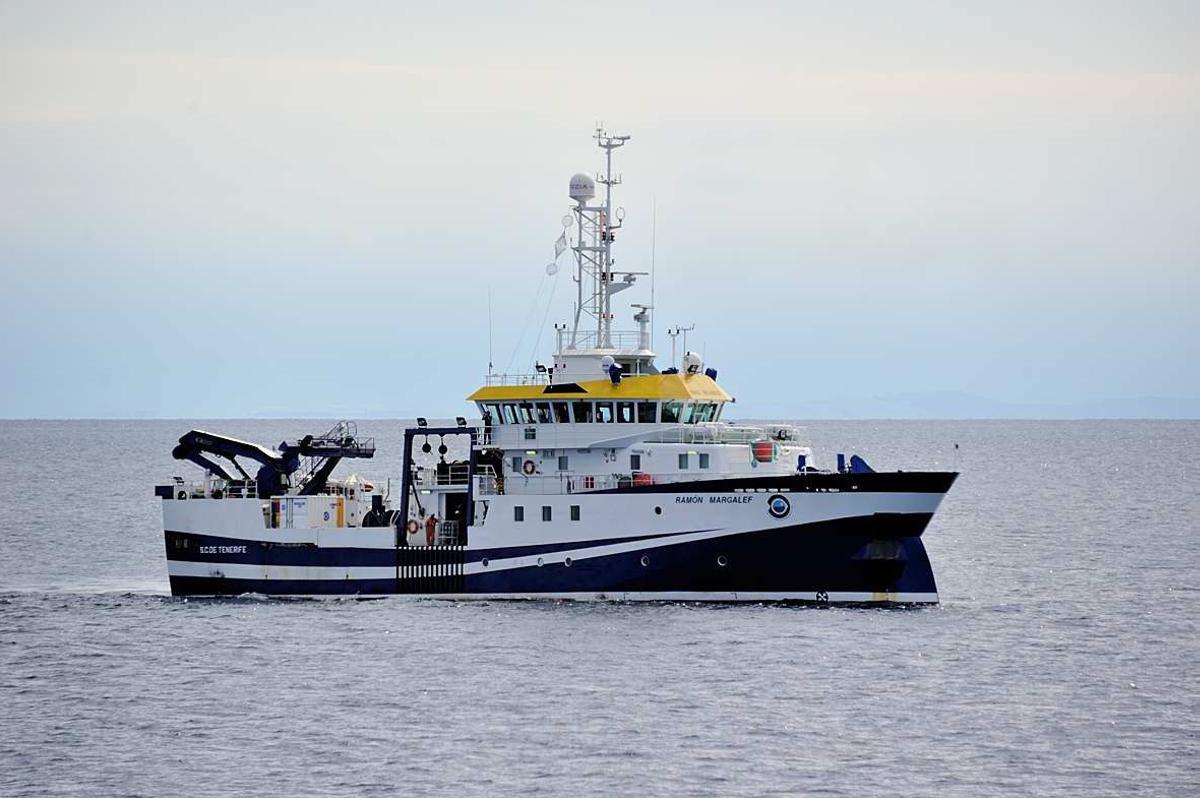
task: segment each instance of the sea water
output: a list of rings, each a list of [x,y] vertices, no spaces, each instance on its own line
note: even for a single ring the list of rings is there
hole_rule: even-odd
[[[1200,793],[1200,579],[1200,422],[804,422],[819,465],[831,466],[837,452],[858,453],[878,469],[950,469],[963,472],[924,536],[943,598],[938,608],[914,610],[803,609],[767,606],[438,601],[396,597],[377,600],[180,600],[169,597],[155,483],[195,470],[169,456],[177,436],[195,426],[269,444],[328,428],[329,421],[0,422],[0,795],[671,795],[758,796],[1194,795]],[[376,436],[378,457],[341,468],[397,486],[401,421],[360,422],[360,434]]]

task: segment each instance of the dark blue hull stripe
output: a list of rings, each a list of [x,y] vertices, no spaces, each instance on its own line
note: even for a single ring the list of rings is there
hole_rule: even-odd
[[[267,595],[389,595],[397,593],[395,580],[250,580],[203,577],[170,576],[171,593],[176,596],[229,596],[256,593]]]

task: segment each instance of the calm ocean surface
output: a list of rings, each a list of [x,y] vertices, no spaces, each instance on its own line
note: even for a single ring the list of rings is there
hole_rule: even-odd
[[[1200,784],[1200,422],[813,422],[806,425],[820,465],[830,464],[836,451],[859,452],[878,469],[954,468],[964,472],[925,536],[944,603],[937,609],[892,611],[667,605],[442,602],[398,598],[370,601],[172,600],[167,586],[155,482],[193,469],[169,457],[175,438],[195,425],[270,444],[329,426],[326,421],[98,422],[0,422],[0,795],[672,795],[761,796],[1199,795]],[[399,421],[360,422],[360,433],[376,436],[380,458],[355,468],[380,480],[399,474]]]

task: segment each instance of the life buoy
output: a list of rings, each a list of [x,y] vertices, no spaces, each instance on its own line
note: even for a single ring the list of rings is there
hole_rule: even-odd
[[[406,529],[408,534],[411,535],[416,534],[419,530],[419,523],[415,520],[410,520],[407,525]]]
[[[774,443],[769,440],[758,440],[751,443],[752,459],[760,463],[767,463],[774,462],[776,455],[776,448]]]
[[[536,465],[533,460],[525,460],[522,466],[522,470],[525,475],[529,476],[533,475],[536,471]]]

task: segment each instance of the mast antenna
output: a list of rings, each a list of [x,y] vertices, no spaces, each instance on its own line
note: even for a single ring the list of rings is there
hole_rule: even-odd
[[[612,187],[622,182],[621,175],[614,175],[612,168],[613,150],[620,148],[631,138],[627,135],[611,135],[599,124],[593,137],[605,154],[605,170],[594,179],[585,174],[577,174],[570,181],[570,197],[577,203],[573,210],[576,223],[576,243],[573,249],[576,256],[577,306],[568,349],[577,348],[590,337],[580,329],[584,315],[594,317],[596,326],[591,348],[612,349],[612,294],[629,286],[631,279],[628,275],[621,283],[614,283],[611,247],[617,230],[622,226],[623,210],[614,211],[612,203]],[[603,203],[594,203],[597,182],[605,187]],[[586,281],[591,294],[584,287]]]
[[[652,197],[652,226],[651,249],[650,272],[650,348],[653,349],[654,345],[654,323],[655,301],[655,272],[656,236],[656,195]]]
[[[687,352],[687,333],[695,329],[694,322],[691,326],[685,327],[678,325],[673,328],[668,328],[667,334],[672,338],[672,366],[675,366],[677,362],[676,339],[681,333],[683,336],[683,342],[685,353]]]

